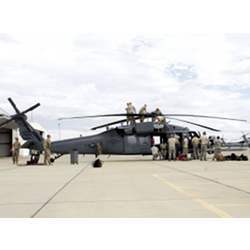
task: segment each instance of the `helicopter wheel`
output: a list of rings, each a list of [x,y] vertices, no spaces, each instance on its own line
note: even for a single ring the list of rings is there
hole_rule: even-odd
[[[40,157],[40,153],[35,153],[37,154],[31,154],[30,159],[26,164],[29,165],[38,165]]]

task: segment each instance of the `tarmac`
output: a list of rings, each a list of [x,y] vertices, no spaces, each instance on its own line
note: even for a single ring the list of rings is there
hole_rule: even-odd
[[[51,166],[27,166],[23,165],[17,166],[12,165],[11,158],[0,158],[0,218],[7,218],[131,218],[231,218],[250,217],[250,162],[233,161],[215,162],[210,159],[206,162],[197,160],[189,161],[152,161],[151,157],[135,156],[101,156],[104,163],[102,168],[92,168],[93,156],[80,157],[80,165],[69,165],[69,155],[59,159]],[[26,161],[22,158],[21,163]]]

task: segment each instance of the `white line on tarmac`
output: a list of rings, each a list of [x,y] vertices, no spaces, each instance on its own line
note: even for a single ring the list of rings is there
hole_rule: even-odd
[[[223,210],[217,207],[198,197],[194,194],[190,192],[185,191],[182,187],[177,186],[177,185],[171,182],[170,182],[164,178],[159,176],[158,174],[153,174],[153,177],[157,179],[172,189],[186,196],[191,198],[191,200],[197,203],[210,212],[214,213],[217,216],[223,218],[232,218],[232,216]]]

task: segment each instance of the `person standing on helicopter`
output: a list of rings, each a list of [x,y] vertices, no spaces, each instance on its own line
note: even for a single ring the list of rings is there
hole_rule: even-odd
[[[127,108],[125,109],[127,114],[127,124],[134,124],[135,122],[135,120],[133,114],[137,113],[136,112],[136,109],[135,108],[130,101],[128,104],[127,102]]]
[[[140,117],[140,121],[141,123],[144,122],[145,116],[142,116],[148,113],[147,112],[147,106],[145,103],[141,109],[140,109],[139,113],[141,116]]]

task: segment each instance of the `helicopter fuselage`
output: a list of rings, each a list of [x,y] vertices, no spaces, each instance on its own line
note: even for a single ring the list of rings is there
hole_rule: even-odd
[[[98,142],[101,146],[102,150],[102,154],[110,154],[133,155],[139,154],[143,155],[147,155],[151,154],[151,149],[153,142],[154,137],[159,137],[160,142],[166,142],[171,134],[177,134],[181,139],[184,135],[191,136],[196,132],[191,132],[188,128],[172,125],[166,123],[162,124],[158,124],[153,122],[144,122],[124,126],[120,126],[95,135],[85,137],[81,137],[53,142],[52,145],[52,152],[58,154],[68,154],[72,152],[72,151],[76,151],[81,154],[96,154],[96,146]]]

